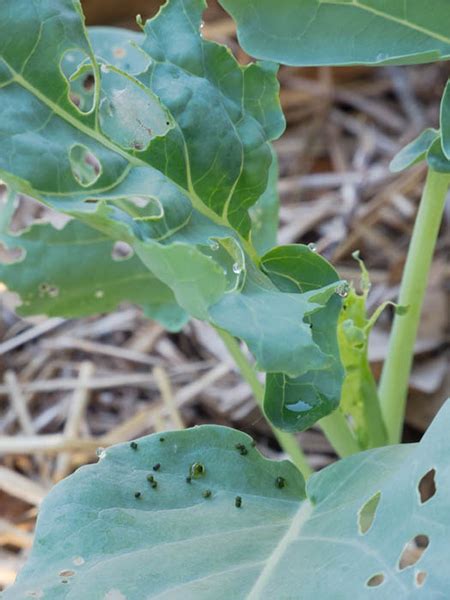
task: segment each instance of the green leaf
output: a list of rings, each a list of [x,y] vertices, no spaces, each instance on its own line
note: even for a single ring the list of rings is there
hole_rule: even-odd
[[[336,334],[337,323],[342,303],[341,299],[336,293],[325,301],[325,308],[316,313],[311,313],[304,324],[311,332],[311,341],[322,349],[327,358],[297,377],[290,377],[285,373],[267,374],[264,410],[271,422],[281,429],[288,431],[297,431],[306,429],[323,417],[331,413],[339,405],[343,376]],[[329,263],[308,246],[292,245],[277,248],[266,254],[262,260],[262,266],[275,284],[284,292],[311,293],[339,281],[337,273]],[[301,353],[296,354],[300,363],[310,363],[311,348],[304,347]]]
[[[140,47],[144,39],[143,33],[131,31],[126,29],[113,27],[97,27],[90,27],[88,31],[90,41],[97,60],[105,64],[109,64],[131,75],[138,75],[146,70],[150,63],[150,58]]]
[[[431,128],[427,128],[415,139],[403,148],[396,155],[392,160],[390,164],[390,168],[392,172],[399,172],[408,168],[425,159],[428,151],[440,134],[438,130]]]
[[[450,160],[450,82],[447,82],[443,96],[441,101],[440,114],[440,122],[442,134],[442,149],[444,156],[445,154],[446,159]]]
[[[278,160],[275,151],[272,151],[273,157],[271,165],[266,189],[254,205],[250,209],[250,216],[252,224],[251,240],[258,254],[262,255],[271,249],[276,246],[279,221],[279,197],[277,188],[278,180]]]
[[[352,426],[361,448],[367,448],[381,446],[387,443],[385,425],[382,417],[376,383],[370,366],[368,354],[369,340],[369,334],[378,317],[384,309],[387,303],[381,305],[369,319],[366,306],[371,285],[368,273],[363,262],[359,257],[359,252],[355,252],[353,256],[359,263],[361,270],[361,293],[357,293],[352,283],[344,301],[338,324],[338,339],[340,354],[345,373],[341,394],[340,408],[344,414],[351,417]]]
[[[84,467],[54,488],[41,507],[33,550],[15,585],[2,594],[4,600],[25,600],[31,597],[71,600],[210,599],[224,599],[298,598],[300,590],[302,600],[357,599],[408,600],[445,597],[450,585],[447,563],[450,483],[448,422],[450,418],[450,403],[446,404],[419,444],[383,447],[344,459],[309,478],[306,493],[302,477],[289,462],[272,462],[260,456],[247,435],[220,426],[203,426],[189,430],[152,435],[136,441],[134,448],[127,443],[105,450],[96,465]],[[433,479],[437,488],[434,495],[427,494],[424,478]],[[410,546],[415,539],[422,544],[421,553]]]
[[[220,0],[223,7],[231,14],[238,24],[238,36],[240,44],[250,55],[290,65],[295,65],[412,64],[448,59],[450,55],[450,37],[448,26],[450,15],[450,6],[446,0],[434,0],[432,8],[422,0],[281,0],[275,3],[271,0]]]
[[[336,283],[306,294],[281,291],[260,268],[260,259],[251,242],[252,222],[248,210],[258,202],[275,207],[273,179],[268,183],[269,168],[273,162],[270,141],[282,133],[285,123],[280,108],[275,65],[267,63],[240,66],[227,48],[201,38],[200,32],[204,0],[171,0],[154,19],[147,22],[142,35],[131,34],[132,44],[125,44],[123,30],[92,30],[96,60],[79,14],[70,0],[33,4],[20,0],[0,4],[0,101],[3,109],[0,121],[0,176],[18,192],[23,192],[101,232],[111,240],[127,242],[158,283],[171,289],[176,303],[189,314],[224,329],[246,342],[261,369],[295,377],[329,365],[329,351],[314,340],[305,320],[322,309],[334,294]],[[268,247],[270,235],[264,231],[264,240],[256,234],[258,248]],[[40,309],[33,303],[28,312]],[[154,301],[149,295],[146,306]]]
[[[147,316],[157,320],[170,330],[178,330],[186,323],[187,315],[177,304],[170,289],[154,277],[136,256],[113,259],[114,242],[107,236],[79,222],[71,221],[60,231],[47,224],[37,224],[18,235],[0,233],[0,241],[10,248],[23,250],[24,255],[20,261],[10,264],[0,264],[0,278],[10,290],[20,294],[22,304],[18,312],[25,316],[32,314],[45,314],[49,316],[78,317],[112,311],[124,300],[142,305]]]
[[[444,153],[443,148],[443,142],[444,136],[442,135],[433,142],[429,148],[427,154],[427,163],[434,171],[442,173],[450,173],[450,161]]]

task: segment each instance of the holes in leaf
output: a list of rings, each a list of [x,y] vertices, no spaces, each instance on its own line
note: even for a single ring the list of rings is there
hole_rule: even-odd
[[[64,577],[71,577],[75,575],[75,571],[66,569],[67,570],[64,570],[60,571],[59,576]]]
[[[358,527],[360,534],[364,535],[368,532],[372,525],[375,518],[377,509],[381,498],[381,493],[377,492],[359,509],[358,514]]]
[[[73,176],[80,185],[84,187],[88,187],[94,184],[99,177],[102,171],[101,163],[98,159],[86,146],[80,144],[76,144],[71,147],[69,154],[69,159]]]
[[[436,483],[435,481],[436,471],[433,467],[423,476],[419,482],[418,487],[418,491],[420,499],[420,503],[423,504],[427,502],[435,495],[436,491]]]
[[[117,241],[114,245],[112,251],[112,256],[113,260],[117,261],[126,260],[132,257],[134,253],[133,249],[128,243],[121,241]]]
[[[120,199],[122,202],[121,207],[123,210],[126,205],[125,209],[128,213],[136,221],[158,221],[164,217],[164,209],[161,203],[158,199],[151,196],[129,196]]]
[[[429,536],[422,534],[420,534],[411,539],[404,547],[398,561],[398,569],[403,570],[416,564],[419,560],[429,545]]]
[[[93,110],[95,98],[95,79],[93,67],[90,58],[84,51],[73,49],[66,52],[63,57],[61,63],[61,68],[68,84],[68,97],[72,104],[83,114],[87,114]]]
[[[367,580],[366,585],[368,587],[377,587],[381,585],[385,581],[385,577],[383,573],[380,572],[373,575]]]
[[[417,571],[415,575],[415,583],[417,587],[422,587],[425,582],[425,580],[427,576],[427,572],[425,571]]]
[[[11,264],[19,262],[24,258],[26,253],[24,249],[19,247],[15,247],[9,248],[4,245],[0,242],[0,264]]]
[[[166,134],[170,125],[167,112],[158,99],[151,91],[141,86],[138,82],[126,77],[112,67],[102,64],[101,69],[101,76],[102,80],[99,113],[100,126],[105,134],[112,140],[127,149],[142,151],[146,149],[153,138]]]

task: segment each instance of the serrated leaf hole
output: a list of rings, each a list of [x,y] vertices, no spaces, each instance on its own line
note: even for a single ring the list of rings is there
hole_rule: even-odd
[[[420,503],[424,504],[430,500],[435,494],[437,490],[435,478],[436,474],[436,469],[432,468],[421,478],[418,484],[418,491],[420,499]]]
[[[384,583],[385,579],[385,577],[383,573],[377,573],[373,575],[366,581],[366,586],[369,587],[377,587]]]
[[[90,151],[85,145],[79,144],[75,144],[70,148],[69,155],[69,159],[72,173],[76,181],[83,187],[88,187],[94,184],[100,176],[102,171],[101,163],[100,162],[93,152]]]
[[[400,555],[398,562],[398,569],[401,571],[416,564],[422,556],[428,547],[430,541],[428,536],[424,534],[417,535],[406,543]]]
[[[359,533],[363,535],[367,533],[371,527],[374,521],[379,503],[381,498],[381,492],[377,492],[368,500],[361,507],[358,512],[358,525]]]

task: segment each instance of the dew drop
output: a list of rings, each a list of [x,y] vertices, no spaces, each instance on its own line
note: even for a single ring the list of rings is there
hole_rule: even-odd
[[[215,240],[211,240],[209,243],[210,248],[214,251],[217,251],[219,248],[219,244]]]
[[[101,447],[100,447],[96,449],[96,455],[101,461],[104,457],[105,459],[106,453],[105,448]]]
[[[233,265],[232,269],[235,274],[240,274],[242,271],[243,270],[241,265],[239,265],[236,261]]]
[[[311,242],[312,243],[308,243],[308,247],[311,252],[315,252],[317,251],[317,247],[315,243]]]
[[[110,71],[109,67],[105,64],[102,64],[101,67],[101,71],[104,73],[109,73]]]
[[[348,282],[343,282],[337,286],[336,289],[336,294],[343,298],[347,297],[349,292],[349,286]]]

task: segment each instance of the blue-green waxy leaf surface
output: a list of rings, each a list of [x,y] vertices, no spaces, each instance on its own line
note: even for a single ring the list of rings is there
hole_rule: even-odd
[[[270,0],[219,0],[223,6],[237,22],[239,40],[244,49],[253,56],[292,65],[410,64],[448,59],[450,55],[450,36],[448,24],[450,19],[450,6],[447,0],[433,0],[432,4],[419,0],[281,0],[277,2]]]
[[[439,148],[446,160],[450,163],[450,82],[447,83],[441,102],[440,116],[441,132],[441,148]],[[445,165],[445,160],[440,159],[439,168],[435,169],[445,172],[450,172],[450,165]]]
[[[304,326],[310,329],[312,340],[327,354],[327,359],[297,377],[290,377],[285,373],[271,373],[267,374],[264,407],[267,417],[279,428],[289,431],[304,430],[338,407],[343,377],[343,371],[340,363],[336,332],[336,326],[342,303],[341,298],[334,293],[326,302],[325,308],[316,314],[312,312]],[[298,245],[291,245],[273,249],[262,258],[263,269],[281,290],[302,294],[310,294],[338,281],[338,275],[329,263],[308,246]],[[305,360],[308,353],[306,349]]]
[[[439,139],[440,135],[439,131],[432,128],[426,128],[420,135],[401,150],[393,159],[390,164],[391,171],[398,172],[408,168],[426,158],[428,152],[435,141]]]
[[[19,310],[22,315],[41,313],[50,316],[77,317],[114,310],[120,302],[127,301],[142,305],[147,316],[159,320],[168,330],[178,330],[187,321],[187,314],[176,304],[172,291],[154,276],[136,256],[114,256],[114,242],[104,234],[77,221],[71,221],[60,231],[48,224],[36,224],[20,235],[0,234],[0,242],[11,249],[20,249],[25,253],[19,262],[0,264],[0,281],[4,282],[10,290],[19,293],[23,303]]]
[[[3,593],[2,600],[26,600],[31,597],[55,600],[231,600],[263,600],[267,599],[338,600],[414,600],[447,598],[450,585],[450,574],[447,567],[450,518],[448,499],[450,491],[449,438],[450,403],[446,403],[420,444],[384,447],[347,458],[312,476],[305,489],[303,478],[291,463],[269,461],[260,455],[247,435],[220,426],[205,426],[183,431],[157,434],[105,450],[97,464],[84,467],[55,487],[41,507],[34,546],[28,561],[13,587]],[[424,478],[433,479],[436,491],[424,484]]]
[[[139,34],[96,27],[88,37],[77,1],[7,0],[0,4],[0,176],[14,192],[26,193],[54,209],[74,217],[112,241],[124,241],[135,250],[132,266],[138,270],[137,257],[148,270],[153,289],[165,292],[144,301],[145,285],[139,291],[139,304],[156,308],[162,321],[174,309],[209,322],[246,341],[260,369],[294,378],[335,365],[339,355],[330,356],[332,343],[311,332],[308,320],[322,311],[335,296],[336,281],[324,283],[324,287],[306,292],[280,287],[261,266],[260,256],[274,245],[277,206],[275,161],[270,141],[280,136],[285,126],[280,107],[275,65],[267,62],[240,66],[227,48],[202,38],[200,31],[204,0],[170,0]],[[77,308],[69,304],[70,291],[41,298],[29,293],[35,283],[36,273],[27,281],[14,280],[28,314],[45,310],[50,314],[76,314]],[[45,262],[46,280],[57,280],[62,266],[55,258],[58,241],[55,233]],[[30,256],[13,268],[28,274],[33,263]],[[326,391],[335,397],[322,406],[332,409],[340,394],[335,386]],[[88,278],[87,264],[82,266],[79,277]],[[85,309],[96,311],[91,295]],[[116,302],[128,295],[117,290]],[[12,283],[11,270],[2,269]],[[263,221],[270,214],[270,224]]]

